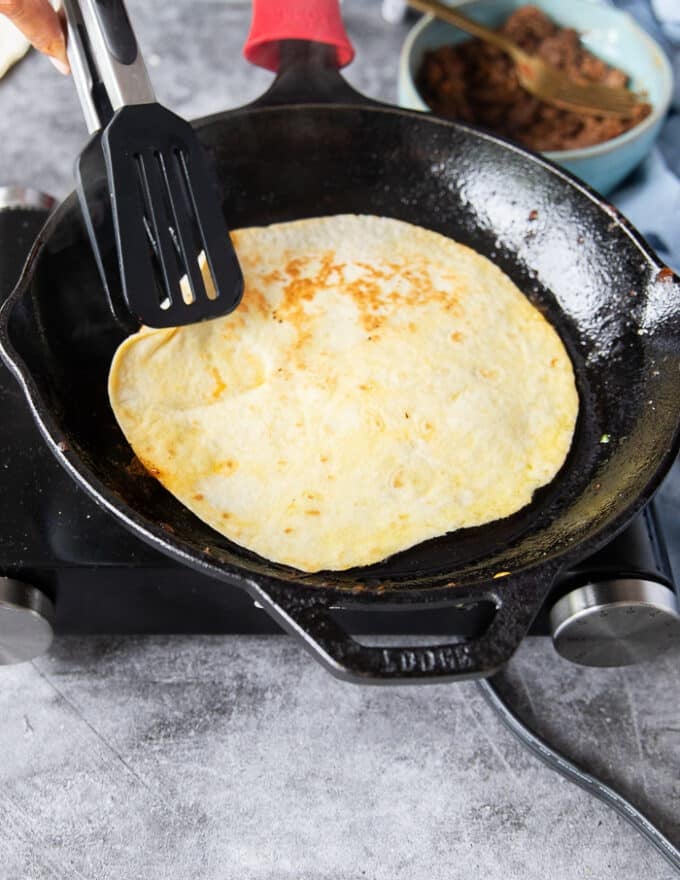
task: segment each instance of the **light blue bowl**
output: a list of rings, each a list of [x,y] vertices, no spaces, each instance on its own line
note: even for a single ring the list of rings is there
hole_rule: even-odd
[[[589,0],[532,0],[557,24],[574,28],[582,34],[582,42],[588,49],[608,63],[629,73],[633,90],[646,92],[652,107],[652,113],[636,127],[613,139],[594,146],[569,150],[544,152],[545,156],[573,173],[604,194],[608,193],[645,157],[657,136],[671,100],[673,85],[671,66],[662,49],[628,14]],[[426,51],[444,45],[460,42],[471,37],[449,24],[425,15],[411,30],[402,49],[399,74],[399,104],[408,108],[430,111],[415,86],[415,77]],[[448,5],[459,7],[468,16],[487,25],[498,26],[517,8],[526,4],[527,0],[475,0],[461,3],[450,0]]]

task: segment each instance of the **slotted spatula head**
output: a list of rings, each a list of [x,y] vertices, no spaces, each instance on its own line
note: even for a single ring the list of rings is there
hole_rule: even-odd
[[[102,145],[110,188],[113,224],[116,240],[123,296],[130,311],[141,323],[151,327],[178,326],[226,315],[238,306],[243,292],[243,276],[224,221],[216,184],[194,131],[189,124],[159,104],[126,105],[116,112],[102,134]],[[212,283],[206,285],[198,263],[202,253]]]
[[[141,323],[151,327],[170,327],[194,323],[228,314],[239,304],[243,289],[243,278],[222,213],[217,182],[191,125],[157,103],[123,0],[63,0],[68,25],[67,50],[78,95],[92,136],[76,163],[78,191],[86,225],[106,292],[115,315],[129,329]]]

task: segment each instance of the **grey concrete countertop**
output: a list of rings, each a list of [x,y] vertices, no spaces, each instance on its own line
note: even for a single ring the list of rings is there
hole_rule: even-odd
[[[452,880],[456,878],[598,880],[624,877],[669,880],[670,868],[619,817],[533,760],[498,723],[473,684],[423,687],[361,688],[336,682],[287,637],[59,638],[47,658],[0,672],[0,876],[4,880],[86,880],[281,878],[356,878]],[[547,640],[535,638],[524,645],[507,672],[516,704],[537,727],[581,763],[614,782],[680,843],[680,648],[659,662],[625,670],[585,670],[558,660]],[[129,5],[161,101],[190,118],[247,102],[265,89],[272,76],[247,66],[239,53],[250,21],[248,4],[219,0],[130,0]],[[72,187],[72,160],[87,138],[72,82],[58,76],[46,60],[32,53],[0,83],[0,183],[31,184],[61,197]],[[347,77],[367,95],[395,99],[398,53],[406,28],[383,25],[376,0],[345,0],[345,19],[359,54]]]
[[[200,878],[204,880],[333,880],[364,877],[376,880],[546,880],[670,879],[673,874],[661,857],[614,813],[537,762],[500,725],[473,684],[363,688],[335,681],[289,637],[195,637],[59,638],[48,657],[18,667],[0,669],[0,876],[5,880],[134,880]],[[680,840],[680,648],[664,661],[623,670],[585,670],[557,659],[548,639],[533,639],[522,647],[510,670],[513,688],[534,723],[575,758],[617,784],[656,817],[667,833]]]

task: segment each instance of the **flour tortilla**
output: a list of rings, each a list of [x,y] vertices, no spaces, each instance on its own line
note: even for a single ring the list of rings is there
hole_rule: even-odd
[[[242,304],[232,315],[203,324],[167,330],[143,329],[123,342],[114,356],[109,383],[110,400],[118,422],[139,459],[183,504],[224,536],[266,558],[308,572],[368,565],[435,536],[506,517],[529,503],[535,490],[553,479],[569,451],[579,404],[571,362],[555,330],[498,267],[475,251],[441,235],[397,220],[371,216],[342,215],[241,230],[232,235],[247,283]]]

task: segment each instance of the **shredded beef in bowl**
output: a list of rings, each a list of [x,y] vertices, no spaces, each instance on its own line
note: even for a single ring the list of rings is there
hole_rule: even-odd
[[[566,150],[590,146],[616,137],[641,122],[652,111],[648,104],[639,105],[629,119],[583,115],[551,106],[526,92],[518,82],[513,62],[503,51],[479,39],[471,39],[454,45],[442,46],[426,53],[417,77],[418,88],[424,100],[433,111],[443,116],[476,124],[537,151]],[[498,30],[510,37],[528,53],[538,56],[579,82],[597,82],[612,86],[626,86],[628,81],[627,73],[606,64],[582,46],[577,30],[557,26],[538,7],[526,6],[515,11]]]

